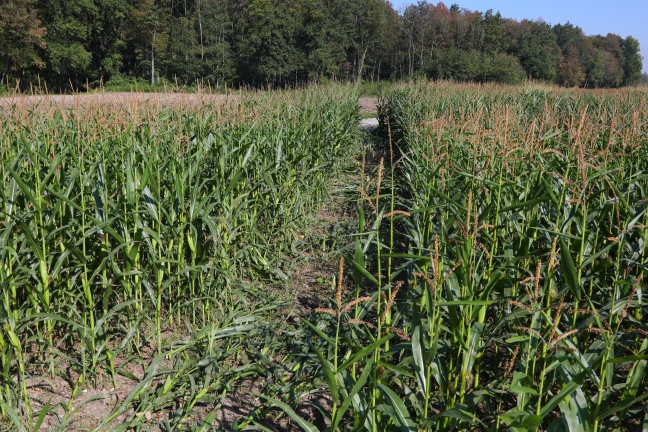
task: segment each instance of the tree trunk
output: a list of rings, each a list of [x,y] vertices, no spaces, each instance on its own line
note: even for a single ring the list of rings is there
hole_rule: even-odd
[[[155,83],[155,41],[157,32],[154,30],[151,46],[151,85],[153,86]]]
[[[203,36],[203,32],[201,16],[201,2],[199,1],[197,2],[198,14],[199,29],[200,35],[201,57],[201,60],[205,61],[204,60],[204,51]]]
[[[367,46],[362,53],[359,60],[358,65],[357,71],[357,75],[356,80],[357,78],[357,83],[360,84],[362,80],[362,75],[364,64],[365,59],[368,48]]]

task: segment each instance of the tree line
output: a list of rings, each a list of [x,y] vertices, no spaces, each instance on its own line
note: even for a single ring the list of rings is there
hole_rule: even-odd
[[[420,1],[398,14],[390,2],[382,0],[0,0],[0,79],[11,87],[18,81],[23,86],[43,81],[55,89],[145,80],[153,84],[166,80],[183,84],[208,83],[212,86],[241,85],[276,87],[325,80],[397,80],[415,77],[469,81],[516,83],[528,78],[568,86],[595,87],[617,87],[636,84],[641,79],[642,61],[637,40],[631,36],[623,38],[615,34],[586,36],[582,29],[570,23],[551,26],[547,22],[503,18],[500,13],[471,11],[455,4],[448,8],[445,4]]]

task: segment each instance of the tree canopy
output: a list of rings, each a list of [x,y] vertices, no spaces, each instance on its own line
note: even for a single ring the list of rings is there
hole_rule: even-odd
[[[553,25],[540,21],[506,19],[492,10],[482,12],[465,9],[456,4],[419,2],[406,8],[402,14],[397,13],[389,1],[378,0],[0,0],[0,78],[4,84],[27,86],[40,79],[58,90],[141,79],[154,84],[164,80],[186,84],[202,83],[217,87],[224,84],[279,87],[326,79],[358,81],[397,80],[411,77],[515,83],[528,78],[566,86],[595,87],[617,87],[636,84],[642,79],[642,61],[638,39],[613,34],[588,36],[578,27],[570,23]]]

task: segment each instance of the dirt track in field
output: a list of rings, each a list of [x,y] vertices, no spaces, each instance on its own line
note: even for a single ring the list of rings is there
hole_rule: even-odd
[[[377,113],[377,107],[378,99],[374,97],[364,97],[359,99],[359,108],[360,114]]]
[[[192,106],[199,106],[205,104],[224,104],[236,98],[236,95],[211,94],[183,93],[154,93],[132,92],[113,92],[109,93],[94,93],[63,95],[40,95],[32,96],[20,95],[0,97],[0,109],[5,110],[17,107],[22,108],[54,108],[77,109],[95,106],[110,105],[118,107],[147,103],[155,105]],[[369,97],[362,97],[358,102],[360,114],[377,113],[377,98]]]
[[[95,93],[64,95],[41,95],[31,96],[19,95],[0,98],[0,108],[9,109],[13,107],[42,107],[49,108],[55,106],[60,108],[75,109],[93,106],[109,105],[122,107],[137,104],[148,103],[156,105],[192,106],[204,104],[222,104],[236,97],[231,95],[213,94],[175,93],[153,93],[131,92],[114,92],[110,93]]]

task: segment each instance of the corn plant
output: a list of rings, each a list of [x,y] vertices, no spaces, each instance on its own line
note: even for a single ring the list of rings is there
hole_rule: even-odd
[[[191,390],[191,399],[167,421],[174,425],[186,421],[195,403],[227,387],[212,381],[228,374],[213,365],[235,355],[229,344],[237,344],[265,322],[253,313],[276,300],[251,294],[285,282],[300,251],[297,245],[309,216],[320,208],[328,195],[328,184],[347,163],[346,157],[355,147],[358,121],[356,93],[342,86],[267,94],[259,92],[242,93],[215,104],[198,94],[192,103],[173,107],[142,98],[128,105],[92,104],[67,110],[45,102],[33,107],[25,100],[0,112],[0,149],[0,284],[3,290],[0,311],[0,410],[30,429],[47,409],[35,410],[31,405],[29,379],[47,370],[49,377],[59,375],[66,365],[79,375],[81,385],[94,385],[106,378],[115,383],[120,370],[115,361],[140,355],[143,345],[152,347],[156,355],[147,366],[147,377],[101,427],[129,410],[168,410],[173,396]],[[165,383],[146,408],[140,394]],[[189,352],[199,351],[206,361],[191,362]],[[177,344],[174,334],[185,334],[192,342]],[[255,323],[254,327],[226,317],[231,315]],[[68,412],[60,428],[73,420]],[[179,362],[168,370],[168,359]]]
[[[531,86],[519,87],[434,84],[403,85],[385,96],[381,110],[384,127],[383,154],[392,153],[388,170],[378,163],[371,180],[361,179],[359,187],[359,231],[347,257],[356,292],[338,286],[333,307],[321,309],[308,326],[321,380],[312,382],[324,394],[329,394],[331,409],[318,409],[327,421],[308,423],[304,429],[349,430],[548,430],[593,431],[613,429],[640,430],[648,425],[646,363],[648,346],[644,280],[646,224],[645,178],[648,94],[642,90],[592,91],[583,92]],[[299,422],[296,412],[285,411]]]

